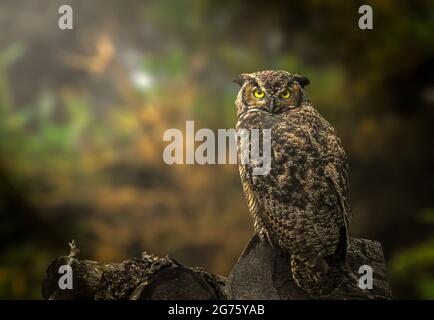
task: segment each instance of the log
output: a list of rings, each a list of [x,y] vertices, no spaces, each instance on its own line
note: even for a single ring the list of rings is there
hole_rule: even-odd
[[[49,266],[42,284],[42,294],[45,299],[84,299],[129,300],[145,299],[150,300],[190,300],[265,299],[291,300],[312,298],[295,284],[289,268],[289,255],[281,249],[272,248],[268,243],[261,242],[257,236],[253,236],[227,278],[212,274],[199,267],[187,267],[167,256],[162,258],[143,252],[141,258],[129,259],[119,263],[107,263],[77,259],[79,251],[74,241],[70,243],[71,251],[69,255],[59,257]],[[343,280],[341,286],[325,299],[391,299],[392,295],[386,274],[387,273],[381,244],[375,241],[352,238]],[[363,289],[358,286],[360,275],[358,271],[361,265],[370,265],[373,270],[373,289]],[[73,271],[73,289],[60,289],[58,283],[61,276],[58,269],[63,265],[70,265]]]
[[[55,260],[48,268],[42,286],[42,294],[44,299],[75,300],[89,299],[102,300],[136,300],[140,299],[161,300],[179,299],[188,300],[200,299],[204,300],[225,298],[223,291],[225,278],[210,274],[201,268],[189,268],[182,265],[175,260],[168,257],[160,258],[146,252],[142,252],[142,257],[129,259],[119,263],[106,263],[87,260],[81,260],[77,258],[79,251],[74,241],[70,243],[71,253],[67,256],[62,256]],[[73,289],[61,289],[58,284],[61,276],[58,269],[63,265],[71,266],[73,273]]]

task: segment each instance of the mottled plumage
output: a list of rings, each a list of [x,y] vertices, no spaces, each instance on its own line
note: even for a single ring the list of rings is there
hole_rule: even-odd
[[[243,74],[234,81],[242,85],[236,100],[238,121],[236,129],[271,129],[271,171],[264,175],[253,175],[252,170],[258,164],[252,163],[239,165],[243,188],[254,223],[255,232],[263,239],[268,239],[273,246],[280,246],[289,252],[291,256],[290,268],[297,284],[313,296],[321,296],[329,294],[339,284],[343,271],[348,244],[348,225],[351,215],[349,199],[349,170],[346,154],[332,126],[314,109],[303,88],[309,81],[305,77],[282,71],[264,71],[250,74]],[[239,138],[239,150],[247,141]]]

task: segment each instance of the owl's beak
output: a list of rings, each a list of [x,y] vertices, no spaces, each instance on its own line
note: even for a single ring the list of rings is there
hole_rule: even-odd
[[[275,98],[271,99],[269,106],[269,109],[270,113],[274,113],[275,109],[275,104],[274,99]]]

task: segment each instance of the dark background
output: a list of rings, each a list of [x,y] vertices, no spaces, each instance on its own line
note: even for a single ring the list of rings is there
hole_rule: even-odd
[[[67,241],[77,240],[83,258],[107,261],[117,261],[139,255],[144,249],[159,255],[169,254],[187,265],[200,265],[215,273],[227,274],[252,233],[251,223],[235,165],[168,166],[162,161],[163,131],[169,128],[184,129],[186,120],[194,120],[196,128],[234,128],[236,119],[234,101],[238,88],[231,81],[236,74],[266,69],[282,69],[303,74],[312,80],[307,92],[320,112],[334,125],[342,139],[350,159],[353,210],[355,215],[351,229],[354,236],[380,240],[384,246],[393,292],[396,298],[434,298],[434,149],[432,145],[434,112],[434,1],[288,1],[284,3],[272,1],[89,1],[34,1],[13,0],[0,2],[0,298],[41,298],[40,287],[46,268],[56,257],[68,252]],[[62,31],[57,28],[58,6],[70,3],[74,10],[74,31]],[[374,12],[374,30],[358,29],[358,6],[370,3]]]

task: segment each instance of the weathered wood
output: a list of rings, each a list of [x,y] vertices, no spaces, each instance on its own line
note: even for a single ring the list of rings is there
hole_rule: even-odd
[[[126,260],[120,263],[105,263],[87,260],[77,260],[77,251],[75,243],[71,243],[71,254],[57,259],[49,266],[42,287],[42,294],[45,299],[102,299],[106,300],[169,299],[225,299],[223,292],[224,279],[210,274],[200,268],[186,268],[174,260],[167,257],[159,258],[145,252],[142,257]],[[70,265],[73,271],[73,289],[60,289],[58,283],[59,279],[62,275],[57,272],[61,265]]]
[[[258,237],[253,236],[227,278],[211,274],[200,268],[189,268],[168,257],[160,258],[144,252],[141,258],[130,259],[119,263],[106,263],[77,259],[78,250],[75,243],[71,243],[71,253],[55,260],[48,268],[42,287],[42,291],[44,299],[203,299],[282,299],[286,300],[303,299],[312,299],[305,292],[295,285],[289,267],[289,255],[280,249],[270,247],[268,243],[261,242]],[[386,274],[386,268],[380,243],[369,240],[352,238],[347,264],[345,268],[346,273],[341,285],[328,299],[391,299],[391,293]],[[359,271],[360,265],[370,265],[374,272],[373,289],[362,290],[358,287]],[[73,290],[61,290],[57,284],[61,276],[58,272],[60,265],[69,264],[73,271]]]
[[[294,283],[289,267],[290,256],[285,252],[272,247],[266,242],[261,242],[258,237],[254,236],[246,247],[229,275],[227,281],[226,292],[228,299],[281,299],[285,300],[306,299],[312,299]],[[388,299],[392,298],[390,287],[386,276],[387,272],[380,242],[363,239],[356,239],[352,238],[350,242],[350,248],[347,259],[344,278],[340,287],[335,290],[327,299]],[[363,275],[358,273],[359,267],[363,265],[370,265],[373,270],[373,289],[360,289],[358,285],[359,278]]]

